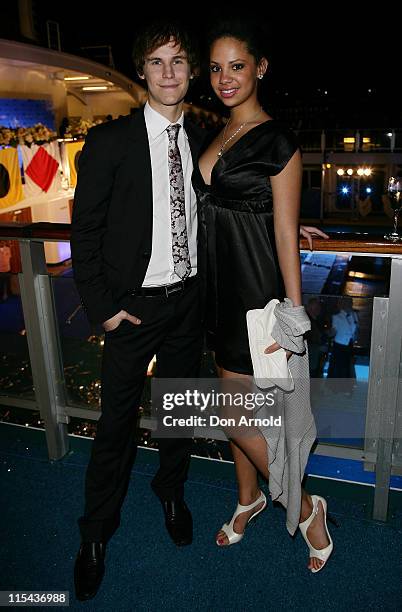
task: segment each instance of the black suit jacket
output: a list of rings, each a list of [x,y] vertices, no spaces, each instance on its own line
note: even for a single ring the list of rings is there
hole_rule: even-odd
[[[132,115],[123,117],[94,127],[89,130],[79,161],[79,169],[72,216],[71,239],[71,249],[74,278],[89,320],[93,323],[102,323],[120,311],[119,301],[126,293],[128,289],[141,286],[149,264],[152,248],[157,248],[152,242],[153,201],[152,192],[152,174],[150,152],[143,109]],[[205,132],[185,118],[184,127],[188,137],[194,165],[197,162],[198,152],[203,140]]]

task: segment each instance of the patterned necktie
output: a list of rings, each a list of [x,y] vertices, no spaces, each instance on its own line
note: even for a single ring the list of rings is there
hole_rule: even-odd
[[[177,141],[181,124],[173,124],[166,128],[169,140],[168,149],[168,158],[170,189],[170,199],[172,242],[172,249],[174,268],[174,272],[183,280],[188,277],[191,271],[186,224],[184,186],[184,181],[181,157]]]

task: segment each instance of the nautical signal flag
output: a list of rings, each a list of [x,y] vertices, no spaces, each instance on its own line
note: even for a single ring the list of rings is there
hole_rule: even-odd
[[[37,195],[44,192],[49,193],[57,192],[61,186],[61,176],[59,171],[60,163],[60,155],[57,142],[51,142],[40,146],[33,144],[29,147],[25,145],[20,146],[23,161],[25,180],[24,192],[26,197]]]
[[[41,189],[43,191],[47,192],[52,183],[59,166],[58,162],[50,155],[45,150],[41,145],[35,154],[34,154],[25,171],[25,175],[29,176]]]
[[[65,143],[65,146],[67,154],[69,167],[70,177],[70,186],[75,187],[77,183],[78,163],[79,157],[85,141],[77,141]]]
[[[0,209],[8,208],[21,201],[24,197],[22,186],[21,174],[20,170],[17,150],[13,147],[7,147],[9,148],[0,149]]]

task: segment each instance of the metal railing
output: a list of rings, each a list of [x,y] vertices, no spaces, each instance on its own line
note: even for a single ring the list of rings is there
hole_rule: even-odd
[[[402,449],[400,443],[402,436],[401,350],[402,344],[402,245],[392,244],[377,236],[370,236],[333,234],[329,240],[314,240],[315,253],[331,252],[336,254],[384,257],[391,259],[390,291],[388,297],[374,297],[371,329],[370,370],[368,385],[364,450],[338,449],[338,456],[359,459],[365,463],[365,468],[376,471],[373,518],[385,521],[387,517],[388,499],[391,473],[400,473],[402,466]],[[99,411],[75,406],[69,402],[64,372],[60,336],[56,318],[55,299],[45,257],[44,242],[70,241],[70,224],[38,223],[22,224],[10,223],[0,225],[0,239],[17,240],[20,248],[22,271],[18,274],[34,388],[34,399],[21,399],[0,394],[0,404],[39,410],[45,427],[49,458],[55,460],[62,458],[69,450],[68,424],[72,416],[91,421],[99,419]],[[140,425],[148,429],[151,425],[150,417],[142,417]],[[322,443],[316,450],[317,454],[326,454]],[[302,250],[307,250],[307,243],[303,239],[300,244]],[[330,454],[334,456],[333,448]]]

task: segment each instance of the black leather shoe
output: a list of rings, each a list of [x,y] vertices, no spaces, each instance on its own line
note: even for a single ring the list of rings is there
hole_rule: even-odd
[[[74,577],[76,596],[77,600],[87,600],[93,598],[96,594],[102,581],[105,569],[104,561],[106,544],[103,542],[85,542],[81,544],[75,563],[74,572]]]
[[[174,543],[178,546],[184,546],[192,543],[193,533],[193,525],[191,513],[184,500],[177,501],[160,499],[161,501],[165,516],[165,522],[167,530]]]

